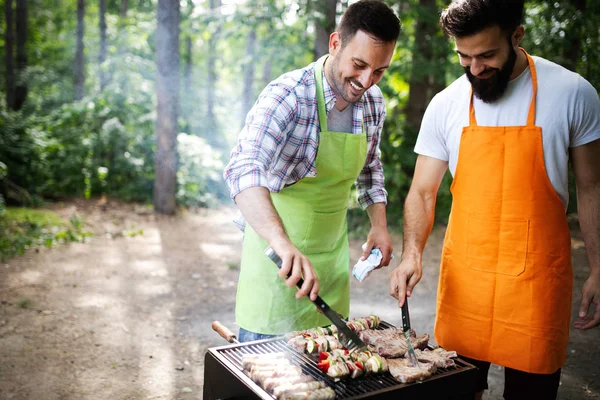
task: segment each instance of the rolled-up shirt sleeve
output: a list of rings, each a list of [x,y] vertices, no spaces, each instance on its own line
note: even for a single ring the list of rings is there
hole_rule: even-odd
[[[367,126],[367,130],[373,130],[372,134],[372,138],[369,142],[367,157],[365,165],[356,181],[356,186],[358,194],[358,201],[362,209],[366,209],[369,206],[376,203],[387,203],[387,193],[384,187],[384,176],[383,169],[380,157],[381,153],[379,148],[383,126],[386,115],[385,108],[383,107],[379,117],[379,124],[375,126]],[[371,132],[367,132],[367,135],[371,135]]]
[[[273,83],[265,88],[248,114],[243,128],[239,134],[237,143],[230,155],[230,160],[225,169],[223,175],[232,199],[242,191],[248,188],[261,186],[270,189],[267,174],[273,163],[277,158],[285,143],[285,139],[295,120],[297,105],[296,97],[288,87]]]

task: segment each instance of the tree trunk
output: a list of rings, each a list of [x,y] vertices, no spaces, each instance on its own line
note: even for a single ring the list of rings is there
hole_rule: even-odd
[[[272,78],[272,64],[271,60],[267,60],[263,66],[263,70],[262,77],[263,86],[266,86],[271,82]]]
[[[127,22],[128,4],[128,0],[122,0],[121,3],[120,13],[120,17],[118,23],[118,30],[117,51],[119,55],[123,55],[125,52],[125,43],[127,43],[127,33],[125,28]]]
[[[580,55],[582,32],[583,27],[581,19],[586,8],[586,0],[569,0],[569,2],[575,10],[575,17],[567,30],[564,42],[563,55],[563,60],[562,65],[567,68],[573,71],[577,71],[577,66]]]
[[[246,62],[243,68],[243,83],[242,110],[242,117],[241,126],[243,127],[245,123],[245,119],[247,114],[250,110],[254,102],[253,84],[255,68],[254,69],[255,59],[256,35],[256,30],[252,27],[246,39]]]
[[[406,117],[403,135],[403,148],[413,150],[425,110],[429,102],[435,93],[444,88],[445,82],[444,76],[445,56],[437,53],[441,48],[445,49],[447,45],[435,46],[438,41],[446,41],[441,36],[438,26],[438,15],[436,5],[436,0],[419,0],[419,11],[415,32],[415,40],[412,52],[413,57],[409,82],[409,94],[406,106],[404,110]],[[400,184],[396,190],[399,196],[399,204],[403,204],[410,185],[411,179],[414,173],[414,163],[402,162],[399,168],[408,179],[405,183]],[[436,69],[442,69],[436,74]]]
[[[106,0],[99,0],[99,18],[100,40],[100,46],[98,62],[99,64],[99,71],[100,91],[103,91],[107,84],[107,78],[105,73],[103,64],[106,60],[107,36],[106,32],[107,28],[106,23]]]
[[[335,29],[336,23],[336,16],[337,0],[327,0],[325,1],[315,2],[317,7],[315,17],[315,36],[314,51],[313,55],[315,60],[319,58],[323,55],[329,53],[329,38],[331,34]]]
[[[80,101],[83,97],[84,91],[84,41],[83,43],[84,33],[85,0],[77,0],[77,42],[75,66],[75,99]]]
[[[419,15],[416,26],[414,48],[412,52],[413,58],[412,62],[411,75],[409,81],[410,86],[408,99],[405,111],[406,117],[406,122],[408,130],[413,137],[408,139],[415,140],[419,130],[422,118],[428,103],[433,95],[433,91],[434,77],[423,67],[433,64],[434,60],[434,55],[432,39],[436,34],[438,27],[435,19],[430,16],[437,14],[436,0],[419,0],[419,6],[422,11]]]
[[[121,16],[122,18],[126,18],[127,17],[128,7],[128,0],[122,0],[121,3]]]
[[[7,107],[14,110],[15,102],[15,80],[14,61],[13,48],[14,40],[13,17],[13,11],[12,0],[5,0],[6,31],[5,32],[5,77],[6,95]]]
[[[181,104],[181,109],[182,117],[184,122],[183,131],[189,134],[193,134],[197,133],[195,128],[194,121],[198,104],[198,100],[196,95],[197,89],[194,85],[193,76],[193,33],[188,31],[184,39],[184,61],[183,82]],[[195,6],[193,0],[186,0],[185,16],[182,15],[182,19],[181,23],[188,23],[192,20]],[[189,24],[187,29],[193,29]],[[203,117],[201,123],[205,122]]]
[[[16,11],[16,37],[17,47],[16,51],[17,73],[17,79],[15,91],[15,99],[14,110],[20,110],[25,102],[27,97],[28,89],[26,75],[25,77],[27,66],[27,55],[26,50],[28,21],[27,20],[27,0],[17,0]]]
[[[184,81],[184,85],[183,89],[184,93],[184,97],[182,100],[183,105],[185,105],[183,110],[185,123],[185,127],[184,131],[189,134],[192,134],[191,111],[191,107],[194,107],[193,100],[194,88],[192,82],[192,38],[188,35],[185,39],[185,52]]]
[[[156,33],[156,54],[157,76],[156,82],[157,98],[157,116],[156,123],[157,147],[155,165],[155,178],[153,198],[154,208],[156,212],[167,214],[174,214],[176,206],[175,194],[176,186],[177,156],[177,135],[178,127],[177,123],[179,108],[179,85],[180,63],[179,41],[180,23],[180,9],[178,0],[158,0],[157,18],[158,22]]]
[[[216,68],[217,56],[217,50],[218,38],[221,30],[219,26],[209,38],[207,44],[208,48],[206,98],[206,125],[204,129],[204,136],[210,144],[217,147],[223,145],[220,136],[216,134],[217,124],[215,112],[216,84],[218,77]],[[221,0],[210,0],[211,13],[215,18],[220,15]]]

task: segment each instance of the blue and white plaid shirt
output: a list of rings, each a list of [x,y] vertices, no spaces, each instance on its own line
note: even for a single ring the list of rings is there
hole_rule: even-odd
[[[318,172],[315,165],[320,129],[316,96],[315,62],[304,68],[286,73],[268,85],[262,92],[247,116],[244,127],[238,136],[238,143],[231,153],[231,158],[224,172],[224,178],[227,184],[232,198],[245,189],[251,187],[262,186],[273,192],[279,192],[284,188],[306,177],[315,177]],[[361,99],[354,104],[352,130],[354,134],[360,134],[364,123],[368,143],[366,163],[355,183],[358,191],[358,201],[363,209],[374,203],[387,203],[387,193],[384,188],[384,177],[381,163],[379,146],[383,124],[386,116],[385,106],[380,89],[375,85],[364,93]],[[323,85],[327,114],[333,108],[337,100],[327,80],[323,76]],[[235,222],[244,230],[244,221],[239,214]]]

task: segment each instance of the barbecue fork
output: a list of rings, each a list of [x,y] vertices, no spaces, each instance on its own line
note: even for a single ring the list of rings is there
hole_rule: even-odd
[[[407,342],[407,346],[408,350],[407,351],[409,359],[413,367],[420,368],[415,352],[410,339],[410,328],[411,326],[410,321],[410,317],[408,309],[408,297],[406,297],[404,303],[402,307],[402,319],[404,334],[406,338]]]

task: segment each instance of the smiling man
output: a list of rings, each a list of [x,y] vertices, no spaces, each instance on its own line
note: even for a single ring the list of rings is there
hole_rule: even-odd
[[[244,232],[242,257],[236,304],[236,322],[240,326],[239,341],[260,339],[290,331],[326,325],[329,321],[318,312],[306,296],[315,299],[318,293],[334,309],[345,317],[349,315],[349,258],[346,217],[351,185],[356,182],[359,203],[367,210],[371,223],[365,254],[378,247],[383,253],[382,267],[389,264],[392,248],[385,214],[386,194],[379,150],[380,137],[385,117],[385,107],[380,89],[376,86],[389,66],[400,29],[400,21],[391,9],[381,1],[361,0],[348,7],[335,32],[331,34],[328,55],[302,69],[284,74],[265,88],[249,113],[224,173],[231,194],[241,213],[235,221]],[[282,258],[282,267],[278,275],[275,264],[262,253],[268,245]],[[300,290],[295,287],[301,277],[305,280]]]
[[[422,276],[422,252],[433,225],[436,195],[444,174],[449,167],[454,179],[451,188],[453,201],[443,249],[438,290],[435,330],[435,340],[445,348],[455,350],[478,367],[477,399],[487,387],[487,374],[491,362],[505,367],[505,399],[555,399],[569,339],[573,279],[570,234],[565,213],[569,202],[568,163],[572,164],[576,180],[579,220],[589,259],[590,274],[581,291],[581,301],[573,328],[588,329],[600,325],[600,132],[600,102],[597,91],[581,76],[543,58],[530,56],[519,46],[523,36],[523,0],[455,0],[441,15],[441,25],[446,35],[452,38],[465,74],[433,98],[424,115],[415,150],[419,154],[413,180],[404,208],[404,243],[401,264],[390,274],[390,293],[402,304]]]

